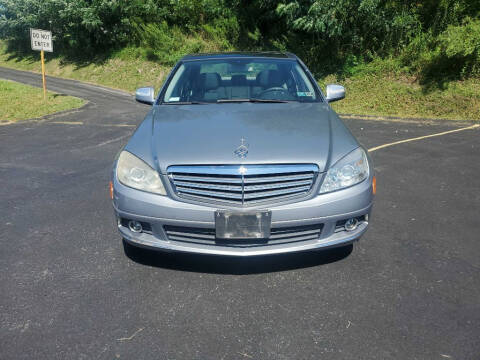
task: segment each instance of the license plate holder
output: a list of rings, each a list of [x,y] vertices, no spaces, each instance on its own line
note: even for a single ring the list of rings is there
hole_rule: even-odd
[[[217,210],[215,213],[215,222],[216,238],[224,240],[255,239],[266,239],[270,237],[271,219],[271,211],[267,210],[263,210],[239,212],[235,212],[223,210]]]

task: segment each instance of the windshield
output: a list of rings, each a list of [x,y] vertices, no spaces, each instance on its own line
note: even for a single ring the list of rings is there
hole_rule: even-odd
[[[313,85],[297,61],[274,59],[217,59],[213,60],[200,60],[184,62],[177,70],[173,76],[163,96],[163,102],[168,104],[183,103],[203,103],[255,101],[262,102],[280,102],[289,101],[312,102],[318,101],[318,96]]]

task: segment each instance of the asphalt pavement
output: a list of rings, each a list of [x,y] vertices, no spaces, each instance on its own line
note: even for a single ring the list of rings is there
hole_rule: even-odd
[[[81,109],[0,127],[0,359],[365,359],[480,359],[480,129],[476,128],[392,146],[373,152],[378,188],[370,229],[351,251],[330,250],[322,252],[243,259],[156,253],[145,251],[126,256],[115,224],[107,187],[113,159],[148,111],[148,107],[135,102],[131,94],[69,80],[47,77],[49,90],[88,99],[88,104]],[[384,144],[459,128],[469,124],[454,122],[379,121],[350,118],[345,121],[360,141],[369,148]],[[40,75],[0,68],[0,77],[41,87]]]

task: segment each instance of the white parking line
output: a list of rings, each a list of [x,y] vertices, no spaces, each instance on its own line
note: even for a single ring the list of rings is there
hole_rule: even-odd
[[[458,129],[451,130],[442,132],[413,138],[407,139],[381,145],[368,149],[369,152],[371,152],[388,147],[404,143],[421,140],[424,139],[433,137],[442,136],[448,134],[462,131],[469,130],[480,127],[480,124],[476,124],[474,125]]]

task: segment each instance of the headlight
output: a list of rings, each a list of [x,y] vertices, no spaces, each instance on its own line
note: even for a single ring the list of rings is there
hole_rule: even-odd
[[[358,148],[351,152],[340,160],[329,169],[321,186],[320,193],[325,193],[334,191],[354,185],[369,177],[369,166],[367,156],[365,152],[362,148]]]
[[[118,159],[116,172],[119,181],[126,186],[145,191],[162,195],[166,195],[166,192],[162,182],[157,172],[144,162],[137,157],[126,151],[122,151]]]

